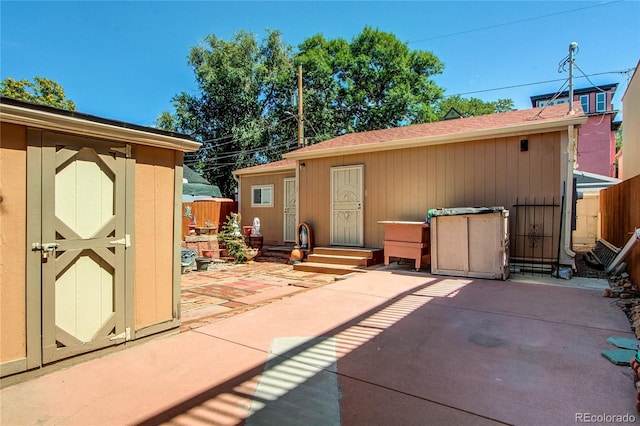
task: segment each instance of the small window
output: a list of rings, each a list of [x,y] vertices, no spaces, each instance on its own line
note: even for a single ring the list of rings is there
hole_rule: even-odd
[[[589,109],[589,95],[581,95],[580,98],[580,102],[582,106],[583,110],[585,114],[590,112]]]
[[[252,207],[273,207],[273,193],[274,185],[260,185],[251,187],[252,193],[252,198],[251,203]]]
[[[602,112],[606,111],[606,93],[602,92],[598,92],[600,93],[596,93],[596,112]]]

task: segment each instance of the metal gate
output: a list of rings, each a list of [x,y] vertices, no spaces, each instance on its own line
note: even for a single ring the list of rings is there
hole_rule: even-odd
[[[522,202],[518,199],[513,207],[515,211],[513,220],[511,233],[513,240],[511,247],[511,267],[519,268],[523,272],[528,272],[536,274],[552,274],[554,266],[558,265],[560,243],[558,239],[560,235],[559,229],[561,216],[560,206],[554,198],[548,199],[544,197],[540,199],[535,198],[531,199],[525,198]]]

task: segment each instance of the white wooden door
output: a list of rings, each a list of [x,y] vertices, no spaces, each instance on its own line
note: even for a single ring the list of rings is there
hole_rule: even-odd
[[[67,135],[44,132],[43,137],[42,174],[42,245],[53,248],[42,252],[42,317],[43,361],[47,363],[125,341],[125,302],[124,298],[125,252],[129,239],[125,232],[125,144],[96,141]]]
[[[284,178],[284,242],[296,242],[296,207],[297,203],[296,178]]]
[[[356,165],[331,168],[331,245],[352,246],[363,246],[364,241],[363,234],[363,199],[364,195],[363,182],[363,165]]]

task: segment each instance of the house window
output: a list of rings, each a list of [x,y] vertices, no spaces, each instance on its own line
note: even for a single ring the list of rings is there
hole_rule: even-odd
[[[584,113],[589,113],[589,95],[581,95],[580,98],[580,102],[582,106]]]
[[[598,92],[600,93],[596,93],[596,112],[602,112],[606,111],[606,93],[602,92]]]
[[[550,105],[554,105],[567,103],[568,102],[568,98],[557,98],[559,99],[551,100],[540,100],[536,101],[536,106],[539,107]]]
[[[274,185],[258,185],[251,187],[252,194],[251,207],[273,207],[273,195]]]

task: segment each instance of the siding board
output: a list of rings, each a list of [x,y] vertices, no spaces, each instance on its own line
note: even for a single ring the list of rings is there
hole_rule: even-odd
[[[529,170],[530,194],[540,203],[543,197],[543,192],[541,186],[541,178],[542,174],[540,172],[545,156],[542,138],[539,134],[531,138],[529,142],[530,154],[530,166]]]
[[[507,157],[506,138],[500,138],[495,140],[495,186],[496,190],[495,195],[495,205],[510,208],[507,205],[507,185],[508,177],[507,173],[509,165],[508,166]]]
[[[474,178],[473,181],[474,183],[473,202],[472,206],[482,206],[487,204],[487,200],[485,196],[486,186],[485,176],[486,164],[486,160],[484,154],[484,150],[485,142],[476,142],[473,144],[474,152],[474,160],[473,164],[474,170],[473,174]]]
[[[0,246],[2,250],[0,257],[0,364],[26,358],[27,337],[26,298],[26,232],[16,232],[16,230],[26,230],[27,192],[27,129],[22,126],[3,123],[0,127],[0,184],[3,200],[0,206]]]
[[[173,240],[174,182],[175,152],[168,150],[142,146],[137,146],[136,150],[135,183],[135,235],[134,239],[135,251],[135,323],[136,329],[171,320],[173,316],[172,304],[173,298],[173,255],[172,246],[164,243]]]
[[[513,138],[508,138],[505,142],[506,154],[506,158],[505,162],[507,171],[506,176],[506,194],[507,204],[506,208],[511,209],[513,205],[518,197],[518,171],[520,166],[519,161],[519,151]]]
[[[414,148],[415,149],[406,150],[408,157],[408,167],[405,167],[403,171],[407,177],[408,183],[408,188],[410,193],[415,195],[411,199],[412,202],[407,204],[409,210],[408,214],[412,214],[412,212],[418,211],[418,212],[423,210],[422,205],[422,201],[423,195],[420,189],[420,181],[425,180],[421,175],[420,157],[419,150]]]
[[[554,193],[558,184],[552,177],[560,175],[559,163],[560,132],[543,137],[537,136],[538,152],[520,152],[520,137],[513,137],[370,153],[366,154],[306,160],[308,174],[315,179],[301,179],[300,198],[307,200],[299,206],[304,217],[310,218],[317,245],[328,245],[330,232],[330,182],[329,171],[331,166],[363,164],[366,194],[364,215],[365,245],[371,247],[382,247],[384,237],[384,229],[376,223],[380,220],[423,220],[430,208],[504,205],[510,211],[520,196],[520,203],[524,203],[524,197],[543,196]],[[533,141],[537,135],[523,136]]]
[[[446,168],[446,147],[440,145],[436,147],[437,169],[436,179],[434,181],[434,186],[436,191],[437,208],[446,207],[447,202],[446,197],[447,190],[446,185],[446,176],[445,172]]]
[[[496,185],[497,163],[496,155],[497,149],[497,144],[495,140],[491,140],[482,143],[484,162],[483,166],[484,174],[484,196],[483,198],[487,206],[498,206],[496,198],[497,185]],[[481,198],[478,202],[482,202]]]
[[[430,147],[422,151],[427,153],[427,171],[426,175],[427,197],[426,211],[427,210],[438,207],[436,186],[437,174],[437,151],[435,147]]]

